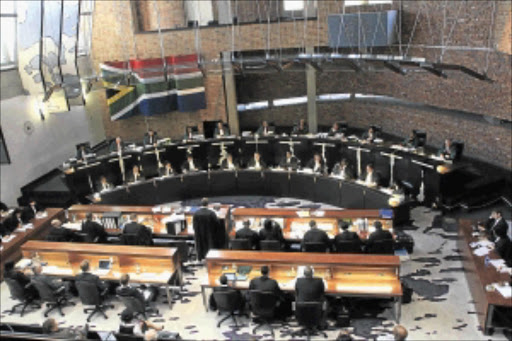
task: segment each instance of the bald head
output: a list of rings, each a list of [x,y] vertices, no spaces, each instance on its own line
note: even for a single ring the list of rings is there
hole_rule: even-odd
[[[60,220],[56,219],[52,220],[51,223],[52,227],[56,228],[60,228],[62,226],[62,222]]]
[[[310,266],[306,266],[304,270],[304,276],[307,278],[312,278],[313,276],[313,270]]]
[[[406,340],[407,336],[408,336],[408,332],[404,326],[400,325],[396,325],[393,329],[393,333],[395,341],[401,341]]]

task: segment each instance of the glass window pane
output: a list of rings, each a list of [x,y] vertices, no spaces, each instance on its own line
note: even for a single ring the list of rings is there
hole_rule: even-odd
[[[12,63],[16,61],[16,52],[15,48],[16,40],[16,17],[0,17],[1,41],[0,43],[1,47],[1,55],[0,62],[2,65]]]
[[[284,10],[287,11],[300,11],[304,9],[304,0],[284,0]]]

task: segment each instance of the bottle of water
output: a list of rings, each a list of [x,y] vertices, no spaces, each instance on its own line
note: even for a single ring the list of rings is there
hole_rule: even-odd
[[[488,267],[490,262],[490,260],[488,256],[486,256],[484,261],[485,267]]]

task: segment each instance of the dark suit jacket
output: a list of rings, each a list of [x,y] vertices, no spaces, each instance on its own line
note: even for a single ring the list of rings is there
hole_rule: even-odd
[[[347,230],[342,232],[337,235],[336,235],[334,240],[335,242],[340,241],[357,240],[361,240],[356,232],[352,232]]]
[[[504,218],[503,217],[497,222],[497,224],[495,219],[488,219],[486,223],[485,224],[486,229],[491,240],[495,240],[496,239],[498,234],[505,234],[506,236],[508,229],[508,225]]]
[[[256,134],[258,134],[260,136],[265,136],[264,131],[265,128],[262,126],[260,126],[257,131]],[[272,134],[273,134],[274,130],[274,127],[267,126],[267,135]]]
[[[367,130],[365,133],[363,133],[362,139],[364,140],[368,140],[370,136]],[[377,138],[378,137],[376,132],[374,132],[370,141],[371,142],[373,142],[375,138]]]
[[[330,243],[330,241],[328,236],[326,232],[317,228],[313,229],[311,229],[306,232],[301,242],[301,247],[304,248],[306,243],[322,243],[327,246],[326,247],[328,250]]]
[[[70,242],[74,241],[78,239],[76,233],[73,231],[63,227],[57,228],[52,227],[52,228],[46,238],[48,241],[63,242]]]
[[[194,213],[193,220],[194,237],[195,239],[198,258],[200,260],[204,259],[210,248],[223,248],[226,240],[225,230],[214,212],[208,208],[202,207]]]
[[[8,211],[8,206],[4,203],[0,201],[0,211]]]
[[[380,174],[376,171],[374,170],[372,174],[372,182],[377,183],[375,184],[380,185]],[[362,174],[361,179],[362,181],[366,181],[367,173],[366,171]]]
[[[60,282],[45,275],[42,274],[38,275],[34,275],[32,282],[39,282],[43,283],[47,285],[54,291],[60,288],[60,287],[64,285]]]
[[[113,141],[112,142],[109,147],[109,151],[112,152],[118,152],[117,147],[116,141],[115,140]],[[125,146],[124,141],[121,141],[121,146],[123,151],[125,148]]]
[[[498,253],[500,257],[506,261],[510,259],[512,251],[512,243],[508,237],[509,236],[505,237],[500,237],[500,238],[496,240],[495,245],[496,252]]]
[[[88,272],[82,272],[75,277],[75,282],[81,281],[94,283],[100,292],[100,293],[104,291],[107,287],[107,285],[100,280],[98,276]]]
[[[116,293],[120,296],[129,297],[134,297],[144,304],[145,302],[144,297],[142,292],[135,288],[128,285],[126,286],[121,286],[116,289]]]
[[[311,278],[298,278],[295,285],[296,297],[296,302],[319,302],[323,301],[325,292],[325,287],[322,279],[317,277]]]
[[[182,164],[181,168],[182,172],[189,172],[190,170],[189,164],[188,161],[186,161]],[[197,159],[193,159],[193,162],[196,169],[199,170],[201,169],[201,166]]]
[[[6,278],[10,278],[14,280],[16,280],[21,287],[24,287],[31,282],[30,278],[23,273],[24,272],[18,271],[13,269],[9,271],[5,272],[4,277]]]
[[[3,225],[4,223],[4,228],[10,233],[16,229],[19,223],[19,221],[16,215],[17,214],[12,214],[4,220]]]
[[[391,239],[392,241],[393,237],[392,235],[389,231],[381,229],[382,230],[377,230],[370,234],[366,242],[367,246],[369,246],[378,241]]]
[[[221,168],[225,170],[229,169],[228,168],[228,164],[227,159],[224,159],[221,164]],[[237,169],[239,168],[239,165],[237,161],[235,160],[233,160],[233,164],[236,170]]]
[[[152,144],[157,143],[158,137],[157,133],[155,131],[152,137],[150,137],[148,133],[145,133],[143,141],[144,146],[145,145],[154,145]]]
[[[105,231],[104,227],[98,223],[94,221],[86,221],[82,223],[82,232],[86,233],[87,234],[87,238],[86,242],[90,242],[89,243],[93,242],[97,239],[98,244],[99,243],[105,243],[107,240],[107,234]]]
[[[305,127],[301,129],[299,126],[300,125],[296,125],[293,130],[293,133],[299,135],[303,135],[308,134],[308,130],[307,126],[303,126]]]
[[[287,161],[286,156],[285,157],[284,156],[279,164],[279,166],[283,168],[288,169],[296,170],[299,166],[299,160],[296,156],[292,156],[290,159],[290,162]]]
[[[44,207],[36,203],[33,209],[33,207],[29,205],[29,206],[24,207],[21,213],[21,219],[24,224],[28,223],[33,219],[35,218],[35,213],[39,212],[44,211]],[[36,212],[34,212],[34,208],[35,208]]]
[[[256,162],[255,161],[253,157],[249,162],[247,167],[249,168],[254,167],[255,167]],[[262,169],[265,169],[266,168],[266,164],[260,157],[260,161],[259,162]]]
[[[76,153],[76,159],[79,160],[83,160],[84,158],[82,154],[82,150],[83,149],[79,148]],[[84,150],[85,155],[86,154],[89,154],[93,151],[89,148],[87,146]]]
[[[249,288],[249,290],[256,290],[274,293],[274,294],[280,298],[282,297],[282,292],[276,280],[272,279],[267,276],[259,276],[261,277],[254,278],[250,281]]]
[[[7,229],[7,228],[2,221],[1,223],[0,221],[0,236],[2,236],[2,237],[11,233],[11,231]]]
[[[123,233],[126,234],[137,234],[137,235],[143,232],[146,228],[145,226],[140,224],[136,222],[129,222],[124,226]]]
[[[340,129],[336,130],[335,131],[332,127],[329,129],[328,136],[335,136],[336,134],[340,134],[342,131]]]
[[[229,128],[225,126],[223,126],[223,130],[224,134],[223,136],[229,136],[230,134]],[[217,126],[214,131],[214,137],[217,137],[220,133],[220,131]]]
[[[253,230],[249,227],[244,227],[236,232],[235,238],[238,239],[248,239],[251,243],[251,247],[254,248],[259,248],[259,237],[258,233]]]
[[[283,234],[281,228],[276,224],[278,223],[274,223],[271,230],[267,230],[263,227],[259,232],[259,239],[262,240],[276,240],[281,242],[283,244],[284,240]]]
[[[102,186],[101,181],[99,181],[96,186],[96,190],[97,192],[101,192],[103,189],[103,184]],[[107,182],[106,184],[107,188],[107,190],[109,190],[113,189],[113,185],[111,183]]]
[[[324,173],[325,169],[326,168],[325,163],[322,158],[320,165],[320,169],[316,171],[316,173],[320,174]],[[309,161],[306,167],[309,168],[314,169],[315,165],[315,163],[314,159],[313,159]]]
[[[134,180],[134,176],[132,171],[128,176],[126,180],[127,183],[131,183],[135,182]],[[139,181],[144,181],[146,179],[144,175],[143,174],[139,172],[138,182]]]
[[[167,176],[167,171],[165,167],[160,167],[158,170],[159,176]],[[177,173],[174,171],[175,170],[171,168],[169,172],[169,176],[175,175]]]
[[[344,170],[343,169],[344,174],[344,178],[347,180],[351,180],[354,179],[354,174],[350,166],[346,166]],[[342,174],[341,166],[340,163],[336,163],[332,171],[332,175],[339,176],[343,175]]]
[[[452,144],[447,152],[447,150],[445,150],[445,146],[443,143],[443,145],[438,151],[438,156],[444,155],[445,157],[446,158],[454,160],[453,159],[455,158],[456,154],[456,147]]]

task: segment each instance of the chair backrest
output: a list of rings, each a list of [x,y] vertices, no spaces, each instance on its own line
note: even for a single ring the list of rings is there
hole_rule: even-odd
[[[295,307],[295,314],[298,324],[307,328],[310,328],[319,326],[322,320],[322,313],[323,315],[322,306],[323,306],[322,302],[296,302]]]
[[[251,250],[251,243],[249,239],[234,239],[230,241],[230,248],[234,250]]]
[[[174,245],[177,249],[179,256],[180,263],[183,263],[188,261],[189,259],[189,245],[184,241],[178,241],[174,243]]]
[[[339,240],[335,242],[335,246],[336,252],[341,253],[360,253],[362,252],[361,245],[360,241],[357,239],[353,239],[355,240]]]
[[[266,318],[273,318],[275,309],[277,302],[277,297],[274,293],[261,291],[257,290],[250,290],[250,296],[251,310],[255,316],[260,316]]]
[[[125,233],[121,234],[119,238],[120,238],[121,244],[126,245],[140,245],[139,236],[138,234],[128,234]]]
[[[462,157],[463,152],[464,148],[464,142],[458,141],[453,141],[452,143],[455,149],[455,152],[454,161],[457,161],[461,159]]]
[[[260,243],[260,249],[263,250],[279,251],[281,248],[281,244],[279,241],[275,240],[261,240]]]
[[[122,334],[133,335],[134,333],[134,325],[123,325],[122,323],[119,327],[119,332]]]
[[[10,278],[5,278],[5,280],[9,289],[11,296],[12,297],[18,300],[23,301],[26,299],[25,294],[25,288],[19,284],[19,282],[14,279]]]
[[[144,302],[142,302],[138,299],[136,297],[130,296],[126,296],[118,295],[120,299],[127,309],[128,309],[135,313],[144,313],[145,309]]]
[[[303,251],[306,252],[314,252],[325,253],[327,250],[327,246],[325,243],[317,242],[306,242],[304,245]]]
[[[417,130],[413,130],[414,136],[414,140],[415,146],[416,148],[420,147],[424,147],[426,144],[427,135],[425,131]]]
[[[144,339],[143,337],[134,335],[117,333],[114,333],[114,338],[115,336],[116,340],[129,341],[143,341]]]
[[[394,241],[391,239],[384,239],[386,240],[381,240],[373,242],[370,246],[368,250],[368,253],[377,254],[394,254]]]
[[[218,310],[223,311],[232,312],[238,310],[241,306],[241,296],[239,292],[233,289],[234,290],[221,291],[213,292],[213,296]]]
[[[49,302],[53,302],[57,301],[57,297],[55,293],[50,286],[36,278],[32,280],[32,282],[36,288],[42,301]]]
[[[83,305],[101,305],[101,300],[99,291],[95,283],[87,281],[79,281],[81,280],[75,282],[76,287],[81,301]]]

